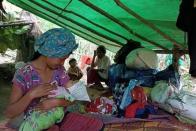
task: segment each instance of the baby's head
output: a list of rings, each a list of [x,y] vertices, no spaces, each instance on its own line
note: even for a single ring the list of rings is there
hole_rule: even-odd
[[[77,62],[75,58],[73,58],[69,60],[69,63],[70,67],[76,67],[77,66]]]

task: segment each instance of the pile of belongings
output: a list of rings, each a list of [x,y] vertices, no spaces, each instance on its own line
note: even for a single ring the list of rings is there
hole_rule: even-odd
[[[113,98],[115,103],[117,107],[116,115],[119,117],[124,117],[135,118],[133,117],[142,118],[147,118],[149,114],[155,114],[157,108],[147,103],[147,96],[151,97],[150,96],[149,92],[154,87],[155,83],[162,80],[168,83],[170,83],[178,89],[180,84],[179,78],[180,80],[180,75],[175,71],[172,65],[164,70],[160,71],[157,70],[158,60],[157,54],[153,51],[145,48],[142,48],[138,42],[131,40],[118,51],[116,55],[114,60],[116,63],[111,66],[108,73],[109,83],[108,81],[109,86],[112,91]]]

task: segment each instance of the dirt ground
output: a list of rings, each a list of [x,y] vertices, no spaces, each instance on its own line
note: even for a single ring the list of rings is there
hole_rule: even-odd
[[[8,103],[11,90],[11,83],[7,81],[3,80],[0,78],[0,121],[4,120],[5,119],[5,115],[4,117],[3,113]]]

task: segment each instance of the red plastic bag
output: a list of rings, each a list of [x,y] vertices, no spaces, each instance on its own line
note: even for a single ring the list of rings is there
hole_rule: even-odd
[[[125,117],[130,118],[135,118],[135,116],[136,112],[140,105],[140,103],[138,102],[136,102],[131,104],[126,108],[125,113]]]
[[[139,104],[139,108],[145,108],[145,106],[147,103],[147,97],[145,93],[144,92],[143,88],[141,87],[135,87],[132,91],[132,95],[133,99],[137,101]]]

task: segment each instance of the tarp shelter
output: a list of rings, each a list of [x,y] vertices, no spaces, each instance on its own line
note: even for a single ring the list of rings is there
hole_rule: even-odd
[[[146,47],[150,49],[165,50],[171,50],[174,45],[182,49],[186,49],[187,45],[185,44],[185,40],[184,33],[178,29],[177,29],[175,25],[179,10],[180,0],[7,0],[11,3],[35,14],[60,26],[69,28],[73,33],[79,36],[96,44],[101,45],[105,45],[108,50],[115,52],[124,44],[130,39],[138,41],[142,43],[142,46]]]

